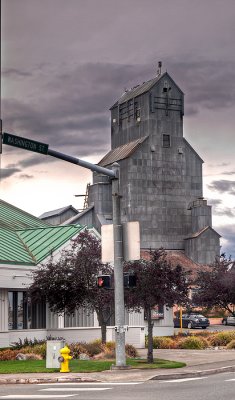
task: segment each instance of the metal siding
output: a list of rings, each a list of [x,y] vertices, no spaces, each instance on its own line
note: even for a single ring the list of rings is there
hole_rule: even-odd
[[[35,263],[33,258],[28,252],[17,234],[17,232],[6,229],[0,228],[0,262],[26,263],[31,265]]]
[[[116,148],[112,150],[100,161],[98,165],[102,166],[106,166],[126,158],[130,156],[138,147],[147,137],[147,136],[142,137],[144,138],[139,139]]]
[[[18,231],[19,235],[22,239],[29,250],[34,256],[37,263],[38,263],[47,257],[53,251],[57,249],[75,235],[81,232],[82,226],[70,225],[72,226],[56,226],[44,229],[36,229],[30,230]]]
[[[46,222],[42,221],[36,217],[23,211],[12,205],[3,201],[4,200],[0,200],[0,227],[5,228],[16,229],[20,229],[32,227],[47,227],[48,225]]]

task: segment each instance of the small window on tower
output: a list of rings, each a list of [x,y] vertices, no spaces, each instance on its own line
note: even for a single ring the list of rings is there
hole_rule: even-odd
[[[163,147],[165,148],[169,148],[171,144],[170,141],[170,135],[168,134],[163,134]]]
[[[135,115],[136,121],[139,122],[141,121],[141,117],[140,108],[138,108],[137,110],[136,108]]]

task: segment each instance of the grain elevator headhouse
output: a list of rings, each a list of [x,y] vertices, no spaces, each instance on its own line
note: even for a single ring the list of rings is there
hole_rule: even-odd
[[[167,72],[161,73],[161,62],[154,78],[125,91],[118,101],[111,107],[111,149],[98,164],[108,168],[115,162],[120,163],[121,216],[122,222],[133,221],[140,221],[141,243],[141,250],[155,249],[162,247],[167,250],[180,251],[197,263],[212,263],[220,251],[220,235],[212,229],[211,208],[203,197],[202,180],[202,159],[183,136],[184,96],[182,91]],[[111,223],[112,213],[111,187],[107,177],[93,173],[93,184],[89,186],[87,211],[81,215],[81,221],[93,223],[96,228],[100,230],[101,225]]]

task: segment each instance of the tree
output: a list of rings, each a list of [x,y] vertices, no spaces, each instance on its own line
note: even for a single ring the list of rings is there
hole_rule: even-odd
[[[43,299],[47,301],[50,309],[57,313],[61,313],[65,312],[71,314],[80,307],[85,307],[88,313],[95,311],[101,328],[102,342],[106,342],[106,327],[112,312],[114,300],[113,290],[109,290],[97,287],[97,276],[100,274],[112,274],[113,270],[109,264],[101,264],[101,248],[100,241],[92,234],[85,230],[78,235],[71,243],[71,249],[62,251],[60,258],[56,261],[52,257],[47,264],[43,265],[33,273],[33,282],[29,290],[32,300]]]
[[[172,307],[175,303],[186,304],[188,300],[188,275],[183,271],[181,266],[177,266],[173,268],[167,258],[167,253],[162,249],[151,252],[149,260],[143,259],[137,261],[125,263],[124,267],[124,271],[127,272],[131,270],[136,274],[136,287],[125,290],[125,302],[128,309],[134,311],[139,311],[143,308],[148,324],[148,354],[147,358],[149,363],[153,363],[153,325],[151,315],[152,309],[157,305],[165,305],[168,307]]]
[[[207,266],[202,270],[198,272],[198,276],[195,282],[196,291],[192,299],[193,303],[210,308],[215,307],[219,307],[233,314],[233,306],[235,303],[235,262],[230,259],[226,259],[225,253],[211,265]]]

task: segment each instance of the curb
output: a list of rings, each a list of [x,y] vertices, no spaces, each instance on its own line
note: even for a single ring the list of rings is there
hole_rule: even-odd
[[[70,382],[76,383],[83,382],[87,383],[104,382],[108,384],[108,381],[103,381],[98,379],[84,378],[78,378],[74,377],[68,378],[61,378],[56,378],[12,378],[0,379],[0,384],[29,384],[52,383],[65,383]],[[164,374],[154,376],[150,378],[143,379],[143,381],[154,380],[162,380],[181,379],[211,375],[220,373],[231,372],[235,372],[235,365],[228,366],[219,368],[211,369],[200,371],[184,372],[180,373]]]
[[[4,379],[0,379],[0,385],[3,384],[30,384],[49,383],[61,383],[72,382],[76,383],[81,382],[85,382],[89,383],[96,382],[100,382],[102,381],[93,379],[85,378],[18,378],[20,379],[14,378],[8,378]]]
[[[158,375],[149,379],[150,380],[165,380],[178,379],[176,378],[182,379],[187,378],[204,376],[218,374],[218,373],[233,372],[235,371],[235,365],[231,365],[233,366],[228,366],[219,368],[211,369],[200,371],[196,371],[179,373],[167,375]]]

